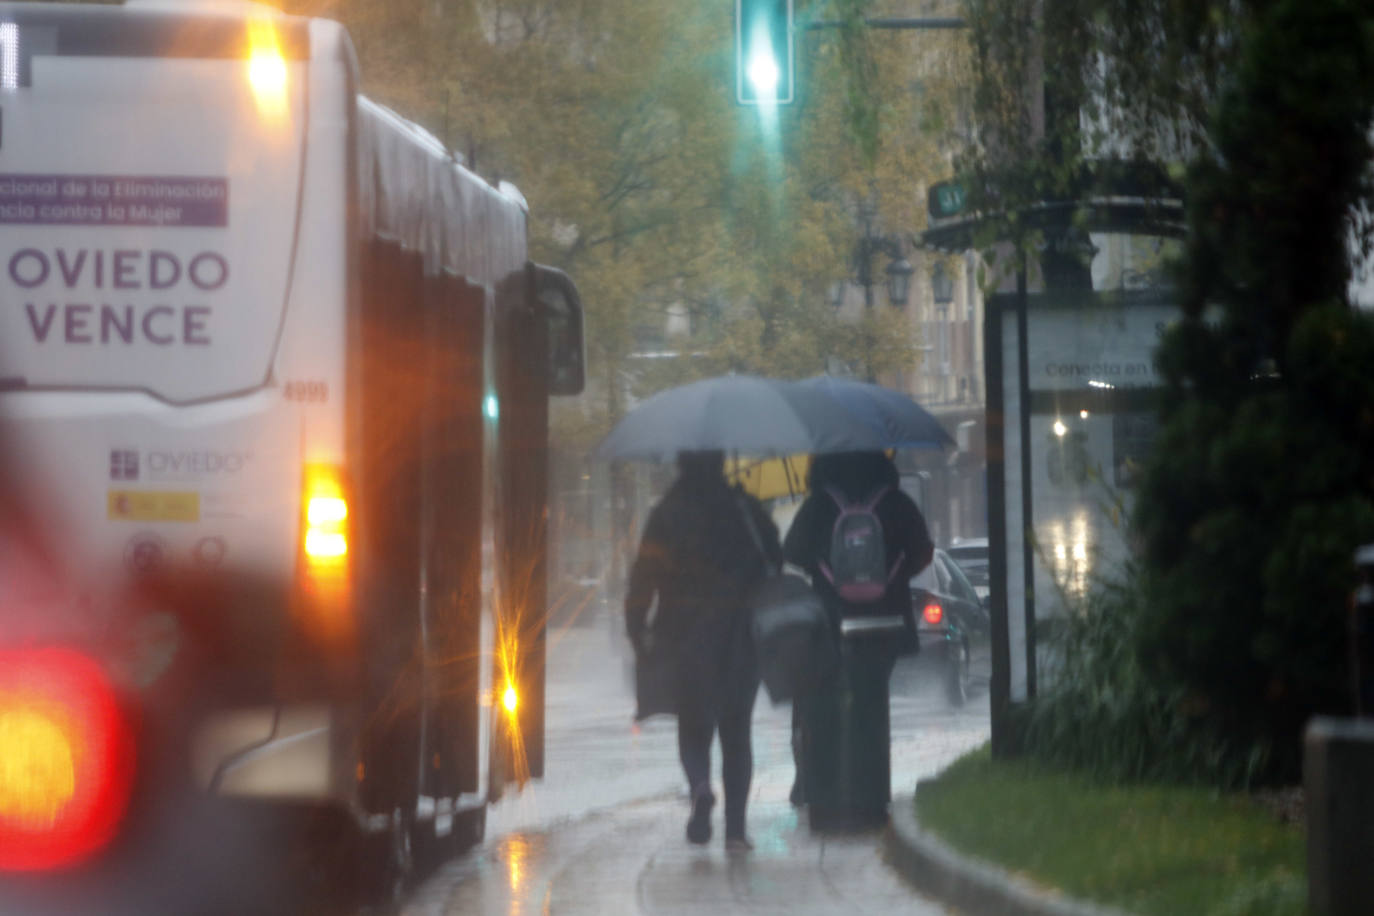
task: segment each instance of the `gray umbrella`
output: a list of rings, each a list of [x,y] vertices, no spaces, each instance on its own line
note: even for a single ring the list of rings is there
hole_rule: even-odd
[[[656,393],[632,409],[598,445],[594,456],[604,459],[671,457],[682,451],[715,450],[754,455],[778,455],[880,449],[883,443],[875,430],[850,414],[838,403],[801,390],[796,383],[745,375],[730,375],[701,380]]]

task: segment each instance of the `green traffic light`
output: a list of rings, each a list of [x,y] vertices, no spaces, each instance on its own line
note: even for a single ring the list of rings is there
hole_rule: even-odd
[[[736,0],[736,63],[737,101],[742,104],[774,106],[793,102],[793,17],[792,0]]]
[[[770,45],[767,34],[764,30],[755,30],[751,44],[746,72],[747,78],[753,89],[754,96],[761,102],[776,102],[781,72]]]

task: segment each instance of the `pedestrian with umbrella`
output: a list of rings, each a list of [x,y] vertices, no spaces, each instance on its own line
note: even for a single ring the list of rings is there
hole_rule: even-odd
[[[897,468],[883,450],[815,455],[810,466],[809,495],[795,516],[784,546],[785,560],[805,570],[826,605],[843,649],[839,676],[828,685],[795,698],[793,706],[793,749],[797,772],[790,798],[794,805],[808,804],[813,827],[864,826],[884,821],[890,794],[888,739],[888,682],[898,651],[919,648],[908,579],[930,563],[934,548],[918,506],[900,489]],[[944,449],[955,444],[937,419],[904,394],[878,385],[829,376],[817,376],[798,383],[799,390],[842,407],[878,435],[883,449],[908,448]],[[842,733],[846,741],[826,739]]]
[[[752,848],[746,833],[746,803],[752,777],[751,716],[759,681],[747,602],[752,588],[782,565],[777,528],[757,500],[728,484],[724,476],[724,452],[776,455],[878,447],[873,430],[854,420],[842,406],[801,392],[794,383],[732,375],[702,380],[655,394],[633,409],[599,445],[596,454],[604,459],[677,457],[679,476],[647,520],[625,597],[627,631],[636,654],[637,719],[661,712],[677,715],[679,752],[692,800],[686,838],[697,845],[710,841],[714,797],[710,785],[710,747],[717,732],[721,739],[726,848],[734,852]]]
[[[826,606],[843,649],[839,677],[793,702],[793,744],[798,773],[790,796],[793,804],[808,804],[812,827],[862,827],[884,822],[890,798],[888,680],[900,650],[915,651],[917,634],[908,580],[931,562],[934,547],[918,507],[900,488],[896,466],[882,451],[819,455],[812,460],[808,496],[789,529],[783,553],[787,561],[805,570]],[[846,743],[826,739],[835,734],[846,734]]]
[[[678,454],[679,478],[650,513],[631,573],[625,603],[627,630],[637,658],[639,718],[658,712],[677,714],[679,755],[690,790],[691,812],[685,832],[690,843],[705,844],[712,836],[711,815],[715,800],[710,781],[710,751],[715,733],[720,737],[725,808],[725,845],[731,852],[752,848],[746,833],[746,804],[752,776],[751,717],[759,680],[744,604],[751,588],[782,561],[777,530],[759,502],[725,481],[723,451],[691,451]],[[653,621],[648,616],[657,598]]]

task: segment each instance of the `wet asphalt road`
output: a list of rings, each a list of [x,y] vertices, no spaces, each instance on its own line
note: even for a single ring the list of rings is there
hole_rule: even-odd
[[[441,868],[414,892],[403,911],[408,916],[463,914],[626,914],[664,916],[699,914],[936,914],[947,911],[913,890],[883,863],[880,834],[818,835],[786,800],[792,777],[789,706],[772,707],[761,690],[754,716],[755,773],[749,813],[753,852],[727,854],[722,845],[719,805],[715,813],[716,837],[704,848],[685,842],[686,794],[676,754],[675,724],[667,719],[632,728],[628,649],[614,622],[550,633],[545,778],[490,809],[486,843]],[[949,762],[988,738],[987,685],[978,686],[964,709],[950,709],[933,677],[933,655],[900,662],[892,680],[893,796],[910,795],[917,779],[934,775]],[[719,796],[719,749],[713,766]]]

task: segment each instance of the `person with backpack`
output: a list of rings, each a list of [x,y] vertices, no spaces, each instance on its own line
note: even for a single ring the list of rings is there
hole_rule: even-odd
[[[723,452],[682,452],[678,457],[679,477],[649,515],[631,572],[625,603],[627,631],[636,655],[638,718],[658,713],[677,715],[679,755],[689,787],[692,810],[686,828],[687,840],[700,845],[711,840],[711,814],[715,801],[710,782],[711,744],[716,733],[720,736],[726,849],[734,852],[752,848],[746,834],[746,804],[752,776],[751,717],[760,679],[750,638],[746,599],[751,588],[782,561],[776,526],[756,499],[726,483]]]
[[[890,794],[888,747],[888,681],[898,654],[919,650],[909,580],[932,561],[934,546],[918,506],[900,487],[896,465],[882,452],[855,452],[813,456],[807,498],[796,514],[782,547],[785,561],[805,571],[827,608],[843,657],[840,673],[831,683],[793,701],[793,748],[798,770],[790,801],[809,805],[812,826],[865,826],[885,820]],[[841,635],[846,618],[871,627],[855,627],[855,635]]]

